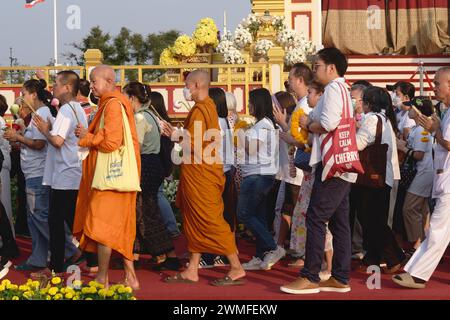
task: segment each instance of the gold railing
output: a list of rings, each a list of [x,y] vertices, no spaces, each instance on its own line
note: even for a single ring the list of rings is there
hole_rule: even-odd
[[[271,78],[268,73],[269,71],[268,65],[264,63],[253,63],[249,65],[213,64],[188,64],[173,66],[147,65],[123,66],[111,66],[116,72],[117,86],[124,87],[129,81],[137,81],[156,86],[167,87],[184,85],[184,79],[183,72],[198,69],[209,70],[211,74],[212,86],[219,86],[224,87],[231,92],[233,87],[237,85],[244,87],[244,105],[246,105],[251,87],[258,86],[269,88],[271,87]],[[72,70],[78,73],[82,79],[88,74],[88,66],[21,66],[19,67],[0,67],[0,89],[9,88],[17,88],[22,86],[22,82],[34,76],[37,70],[42,70],[46,81],[51,88],[57,72],[64,70]]]

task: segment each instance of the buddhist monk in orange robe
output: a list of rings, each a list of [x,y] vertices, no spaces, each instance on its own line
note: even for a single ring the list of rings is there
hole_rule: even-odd
[[[240,279],[246,275],[238,259],[234,234],[223,216],[224,206],[222,196],[225,184],[225,177],[221,160],[212,163],[201,157],[209,153],[204,151],[212,142],[203,140],[202,138],[206,130],[217,130],[219,143],[217,150],[221,147],[219,120],[214,101],[208,96],[209,82],[209,74],[203,71],[193,71],[186,80],[185,99],[195,101],[195,105],[190,112],[184,124],[184,128],[192,138],[187,142],[185,135],[182,142],[183,152],[183,161],[190,160],[191,164],[185,163],[181,164],[180,180],[176,202],[182,213],[183,219],[183,228],[188,244],[188,249],[191,254],[189,266],[185,271],[172,277],[165,278],[167,283],[186,283],[198,281],[198,268],[202,252],[220,255],[226,255],[230,261],[231,269],[226,277],[213,281],[212,284],[217,286],[230,285],[239,285],[244,283]],[[215,157],[215,153],[211,151],[211,158]],[[189,144],[190,150],[185,148]],[[198,130],[193,130],[196,125]]]
[[[108,286],[108,273],[110,257],[113,249],[124,257],[125,273],[125,279],[124,284],[128,285],[134,289],[139,289],[139,284],[133,267],[133,246],[136,234],[136,192],[101,191],[91,188],[96,166],[97,156],[99,151],[107,153],[115,151],[123,145],[124,132],[122,111],[124,107],[129,122],[138,166],[140,171],[140,154],[133,112],[130,102],[125,96],[116,90],[115,83],[115,73],[113,69],[107,66],[98,66],[91,73],[91,89],[94,95],[100,98],[99,109],[88,129],[77,127],[76,134],[80,138],[79,145],[89,149],[89,154],[83,163],[82,177],[80,185],[74,223],[74,233],[80,241],[80,248],[88,252],[98,252],[99,270],[97,276],[97,281]],[[104,127],[100,129],[100,120],[104,112]]]

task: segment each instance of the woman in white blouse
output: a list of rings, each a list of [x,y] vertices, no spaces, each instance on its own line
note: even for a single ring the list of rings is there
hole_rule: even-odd
[[[365,116],[360,128],[357,133],[357,142],[358,150],[361,151],[367,147],[374,144],[376,135],[378,119],[380,118],[382,122],[382,132],[381,143],[388,145],[386,168],[386,173],[385,186],[382,188],[373,188],[361,186],[361,192],[357,210],[358,218],[361,223],[363,228],[364,242],[366,246],[367,253],[362,262],[366,265],[379,265],[383,261],[387,262],[387,267],[383,270],[387,273],[393,273],[400,269],[402,263],[405,258],[403,251],[398,245],[394,235],[388,224],[388,220],[390,197],[390,192],[395,180],[400,180],[400,174],[397,153],[396,139],[394,129],[396,122],[390,95],[386,90],[378,87],[371,87],[364,90],[363,101],[363,107]]]

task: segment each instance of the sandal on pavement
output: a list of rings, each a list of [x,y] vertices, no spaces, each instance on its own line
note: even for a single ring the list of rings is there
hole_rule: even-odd
[[[393,282],[401,286],[414,289],[424,289],[426,285],[425,283],[416,282],[412,276],[408,273],[402,273],[404,274],[399,274],[392,277]]]
[[[187,279],[183,278],[180,273],[177,273],[176,275],[172,277],[170,276],[164,279],[166,280],[163,280],[167,283],[173,284],[177,283],[192,284],[196,283],[198,282]]]
[[[244,285],[244,281],[240,279],[234,280],[229,277],[230,276],[226,276],[220,279],[217,279],[211,282],[211,285],[216,286],[237,286]]]

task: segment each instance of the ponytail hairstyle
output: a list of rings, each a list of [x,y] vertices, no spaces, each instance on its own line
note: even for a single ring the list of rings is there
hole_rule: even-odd
[[[34,79],[33,79],[26,81],[23,86],[23,88],[32,94],[36,92],[38,100],[40,101],[46,106],[50,109],[51,114],[55,117],[57,114],[57,109],[51,104],[53,97],[51,93],[45,88],[47,88],[47,84],[45,80],[43,79],[38,80]]]
[[[128,96],[137,98],[140,103],[143,104],[148,104],[152,101],[150,96],[152,91],[150,87],[149,86],[139,82],[131,82],[125,86],[123,90]]]
[[[398,131],[396,118],[392,101],[391,97],[387,90],[380,87],[373,86],[365,89],[363,95],[362,99],[364,103],[368,105],[370,110],[375,113],[379,113],[383,110],[385,110],[386,117],[390,121],[393,128],[396,133]]]

